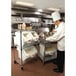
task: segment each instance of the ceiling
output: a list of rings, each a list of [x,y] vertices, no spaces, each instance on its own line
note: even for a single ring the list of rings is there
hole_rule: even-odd
[[[48,7],[49,8],[55,8],[60,9],[60,12],[65,12],[65,0],[11,0],[13,6],[14,5],[13,7],[12,5],[12,9],[16,10],[20,10],[25,13],[25,11],[27,11],[32,14],[32,12],[35,12],[37,8],[38,9],[42,9],[46,11],[42,13],[49,14],[51,10],[52,11],[51,9],[49,12]],[[28,9],[25,7],[20,8],[22,7],[18,5],[16,5],[16,1],[26,2],[34,4],[34,6],[33,7],[29,7]]]
[[[61,8],[61,11],[64,11],[65,9],[65,0],[12,0],[12,2],[14,5],[16,1],[19,1],[32,3],[34,4],[34,7],[39,8],[46,9],[50,7],[53,8]]]

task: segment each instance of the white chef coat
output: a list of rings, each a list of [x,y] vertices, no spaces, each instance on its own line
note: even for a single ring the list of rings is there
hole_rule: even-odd
[[[60,51],[64,51],[65,49],[65,23],[63,22],[61,22],[58,27],[57,29],[56,27],[56,32],[51,36],[46,38],[47,42],[48,41],[54,42],[57,41],[57,49]]]

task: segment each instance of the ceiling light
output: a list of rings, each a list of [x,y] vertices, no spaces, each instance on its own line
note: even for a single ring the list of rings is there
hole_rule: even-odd
[[[45,15],[46,18],[52,18],[52,16],[50,15]]]
[[[35,14],[39,14],[38,15],[42,13],[38,12],[35,12]]]
[[[38,9],[39,13],[40,12],[44,11],[42,9]]]
[[[32,7],[30,6],[34,6],[34,4],[26,2],[22,2],[18,1],[15,3],[18,5],[28,6]]]
[[[48,10],[56,11],[60,11],[60,9],[56,8],[48,8]]]

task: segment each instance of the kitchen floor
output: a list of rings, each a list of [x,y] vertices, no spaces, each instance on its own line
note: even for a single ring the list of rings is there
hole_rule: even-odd
[[[33,59],[32,61],[27,61],[29,62],[25,63],[24,67],[23,65],[24,70],[21,70],[20,65],[18,64],[14,64],[14,53],[16,50],[17,49],[13,48],[11,50],[11,76],[64,76],[64,73],[57,73],[53,72],[53,69],[56,68],[56,65],[55,65],[50,61],[44,64],[46,65],[43,65],[43,64],[39,58],[36,60]]]

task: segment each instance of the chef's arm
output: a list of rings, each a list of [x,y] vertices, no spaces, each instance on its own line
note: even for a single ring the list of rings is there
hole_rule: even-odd
[[[64,37],[64,31],[60,30],[56,31],[52,36],[46,38],[47,41],[51,41],[52,42],[57,41]]]

